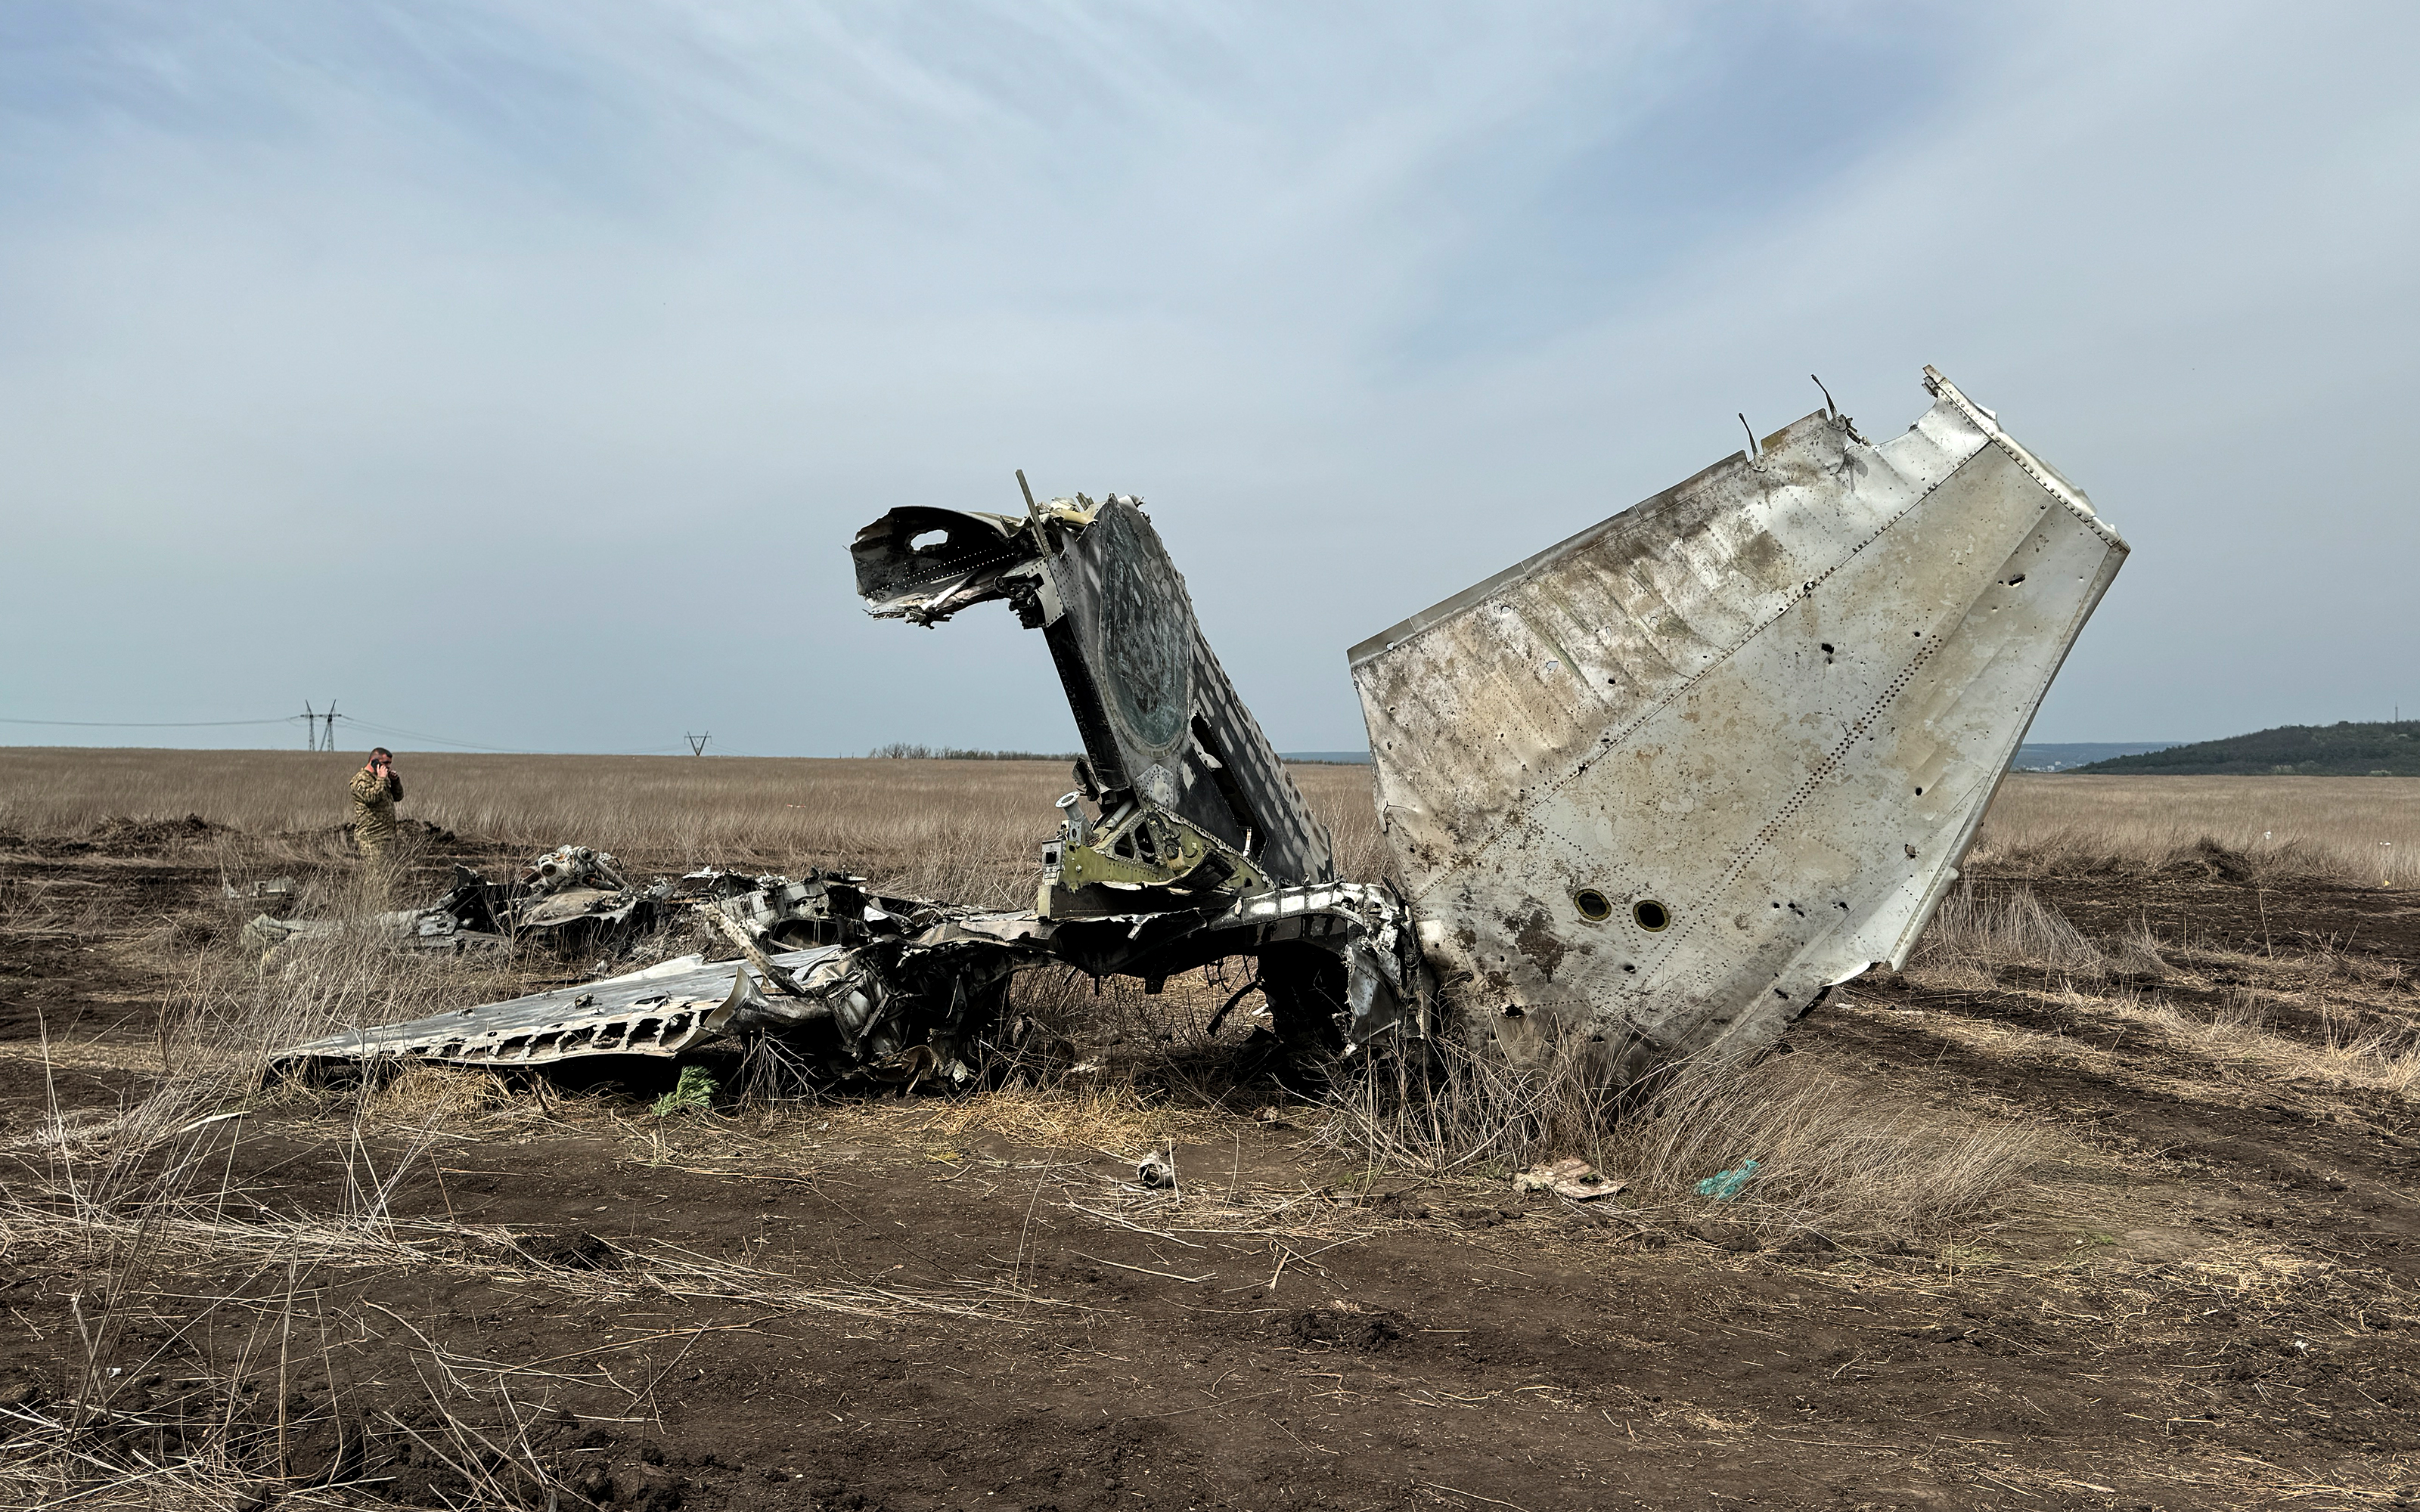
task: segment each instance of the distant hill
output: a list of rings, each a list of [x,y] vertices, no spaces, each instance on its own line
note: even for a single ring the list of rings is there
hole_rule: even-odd
[[[2194,775],[2420,776],[2420,720],[2394,722],[2340,722],[2331,726],[2288,726],[2235,737],[2095,761],[2074,770],[2091,774]]]
[[[2027,743],[2020,748],[2011,766],[2016,771],[2047,772],[2066,771],[2112,758],[2161,750],[2178,744],[2172,741],[2123,743]]]

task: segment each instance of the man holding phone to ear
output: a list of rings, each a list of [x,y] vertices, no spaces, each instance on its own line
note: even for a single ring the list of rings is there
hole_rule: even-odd
[[[393,754],[384,748],[376,748],[349,785],[354,810],[354,838],[363,856],[380,872],[392,861],[400,834],[395,808],[404,795],[403,786],[393,766]]]

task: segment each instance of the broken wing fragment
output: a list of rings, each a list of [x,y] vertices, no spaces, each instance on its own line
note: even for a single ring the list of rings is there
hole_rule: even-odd
[[[1874,447],[1844,419],[1821,413],[1357,646],[1349,655],[1376,765],[1382,825],[1419,918],[1423,950],[1469,1041],[1526,1064],[1564,1030],[1600,1040],[1607,1077],[1626,1081],[1669,1056],[1763,1046],[1828,989],[1878,961],[1901,962],[1944,893],[2051,680],[2127,551],[2080,494],[1928,367],[1933,408],[1908,432]]]
[[[1006,516],[909,505],[893,511],[861,530],[851,547],[859,590],[871,614],[928,626],[945,620],[960,609],[1009,594],[1002,579],[1016,573],[1030,583],[1036,578],[1030,564],[1037,555],[1028,520]]]
[[[394,1059],[499,1066],[540,1064],[592,1055],[632,1055],[669,1057],[748,1027],[808,1017],[801,1006],[768,998],[742,963],[704,964],[693,956],[619,977],[389,1026],[354,1030],[289,1048],[277,1057],[283,1063]],[[833,958],[852,954],[845,948],[826,946],[771,956],[768,964],[799,980],[834,980],[826,968]]]

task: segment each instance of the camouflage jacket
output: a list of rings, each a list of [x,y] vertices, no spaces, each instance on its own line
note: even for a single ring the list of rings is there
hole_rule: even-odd
[[[350,792],[354,807],[354,828],[357,839],[372,843],[392,840],[397,833],[396,804],[404,796],[400,778],[390,770],[382,784],[366,765],[351,779]]]

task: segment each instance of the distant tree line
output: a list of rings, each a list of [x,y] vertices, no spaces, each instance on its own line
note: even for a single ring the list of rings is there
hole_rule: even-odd
[[[869,756],[876,759],[928,760],[1023,761],[1070,763],[1077,759],[1076,752],[1060,753],[941,747],[905,742],[892,742],[874,748]]]

